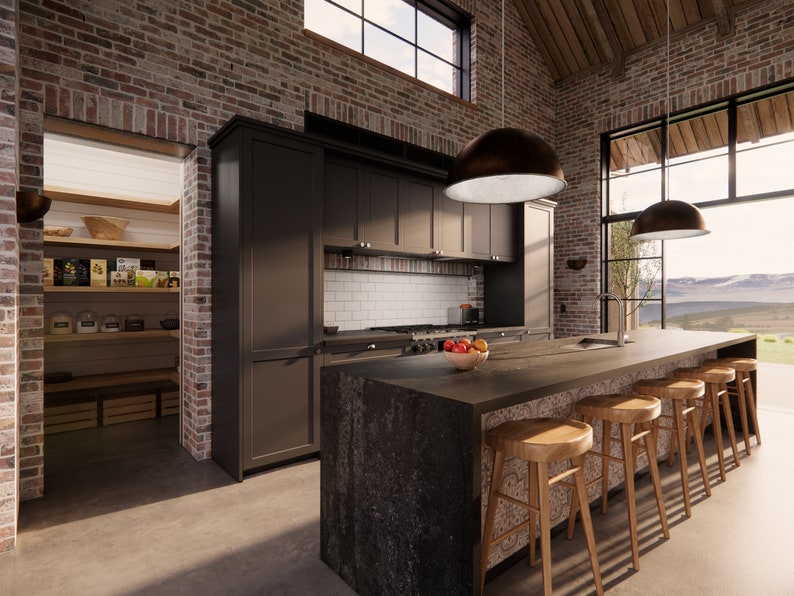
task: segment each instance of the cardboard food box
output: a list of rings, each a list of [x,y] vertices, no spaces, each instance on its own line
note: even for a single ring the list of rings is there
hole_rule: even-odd
[[[156,270],[155,260],[151,259],[140,259],[140,264],[139,269],[152,271]]]
[[[63,258],[63,286],[78,286],[78,281],[79,259],[75,258]]]
[[[90,286],[95,287],[107,287],[108,283],[107,266],[107,259],[90,259]]]
[[[53,286],[63,286],[63,259],[55,258],[53,261]]]
[[[91,286],[90,267],[90,259],[78,259],[78,286]]]
[[[169,287],[169,271],[156,271],[157,276],[156,277],[156,287],[161,288],[165,288]]]
[[[128,287],[127,271],[110,271],[110,287]]]
[[[54,286],[54,258],[43,258],[43,286]]]
[[[139,258],[119,257],[116,260],[116,272],[126,272],[127,286],[135,286],[135,272],[141,268],[141,262]]]
[[[180,271],[176,270],[177,271],[169,271],[168,273],[169,279],[168,283],[168,287],[175,288],[180,287]]]
[[[155,287],[156,282],[157,278],[157,271],[145,270],[140,269],[135,272],[135,286],[139,288],[150,288]]]

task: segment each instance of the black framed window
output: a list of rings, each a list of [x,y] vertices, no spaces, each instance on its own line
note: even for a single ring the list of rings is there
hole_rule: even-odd
[[[470,23],[468,18],[452,8],[437,0],[305,0],[305,27],[339,44],[439,89],[467,100],[470,98]]]
[[[794,213],[794,169],[783,164],[794,164],[794,82],[771,87],[630,128],[601,135],[602,243],[602,290],[616,293],[627,301],[627,327],[677,327],[729,331],[729,323],[748,321],[751,317],[737,314],[738,302],[752,303],[751,294],[764,295],[763,285],[787,267],[794,273],[794,248],[782,226]],[[629,239],[629,227],[640,211],[665,197],[687,201],[701,208],[712,233],[704,238],[670,241],[639,242]],[[710,304],[694,317],[693,300]],[[747,259],[748,264],[743,264],[742,253],[752,253],[764,258]],[[730,284],[741,283],[741,276],[753,280],[740,289]],[[604,316],[602,328],[609,329],[609,323]]]

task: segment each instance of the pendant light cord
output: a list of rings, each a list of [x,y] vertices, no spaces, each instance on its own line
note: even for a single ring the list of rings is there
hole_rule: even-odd
[[[501,127],[504,128],[505,124],[505,0],[502,0],[501,13]]]
[[[671,33],[670,0],[666,0],[667,13],[666,32],[667,37],[666,42],[666,83],[665,106],[665,134],[666,138],[665,147],[665,183],[663,200],[669,200],[670,192],[670,154],[671,150],[670,141],[670,80],[671,76],[670,65],[670,39]]]

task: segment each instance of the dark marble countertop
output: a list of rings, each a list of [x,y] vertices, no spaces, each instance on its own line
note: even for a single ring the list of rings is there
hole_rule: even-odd
[[[404,357],[341,365],[337,365],[340,371],[418,392],[438,396],[472,406],[476,413],[494,410],[636,371],[691,355],[751,342],[742,352],[755,356],[755,334],[650,329],[632,331],[627,346],[583,351],[573,350],[567,347],[580,341],[581,337],[532,342],[528,341],[491,346],[488,360],[473,370],[461,371],[454,368],[441,353]],[[614,340],[614,333],[587,336]]]

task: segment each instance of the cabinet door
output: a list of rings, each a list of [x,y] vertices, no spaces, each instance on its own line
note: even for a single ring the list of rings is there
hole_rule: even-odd
[[[469,222],[468,233],[468,252],[471,257],[486,260],[491,260],[493,253],[491,249],[491,232],[492,228],[491,219],[491,206],[487,204],[482,204],[468,203],[465,206]]]
[[[361,222],[363,218],[362,209],[362,197],[363,175],[361,165],[340,159],[329,158],[325,160],[323,210],[323,229],[325,245],[336,247],[351,247],[363,240],[360,231]]]
[[[322,356],[309,357],[266,360],[251,363],[248,378],[250,399],[245,400],[243,436],[243,468],[247,471],[271,465],[290,458],[319,451],[319,375]]]
[[[524,253],[524,291],[525,323],[531,337],[539,335],[553,336],[553,297],[554,293],[553,276],[554,212],[553,206],[547,206],[537,202],[531,202],[524,205],[524,224],[525,228]]]
[[[455,257],[462,257],[466,256],[466,248],[465,243],[467,223],[467,215],[464,203],[450,199],[442,194],[440,214],[441,223],[440,228],[440,250],[442,250],[444,256]]]
[[[505,261],[512,261],[516,259],[515,251],[516,238],[515,223],[515,206],[506,204],[495,204],[490,206],[491,224],[491,254],[500,260]]]
[[[401,249],[400,226],[400,211],[401,177],[399,173],[369,167],[366,171],[366,189],[365,220],[363,232],[363,240],[368,243],[370,248],[382,250],[397,250]]]
[[[439,223],[439,187],[431,181],[426,181],[418,178],[408,177],[404,180],[404,194],[402,204],[403,221],[402,226],[403,234],[402,245],[404,250],[409,253],[430,254],[436,250],[437,240],[437,227]]]

